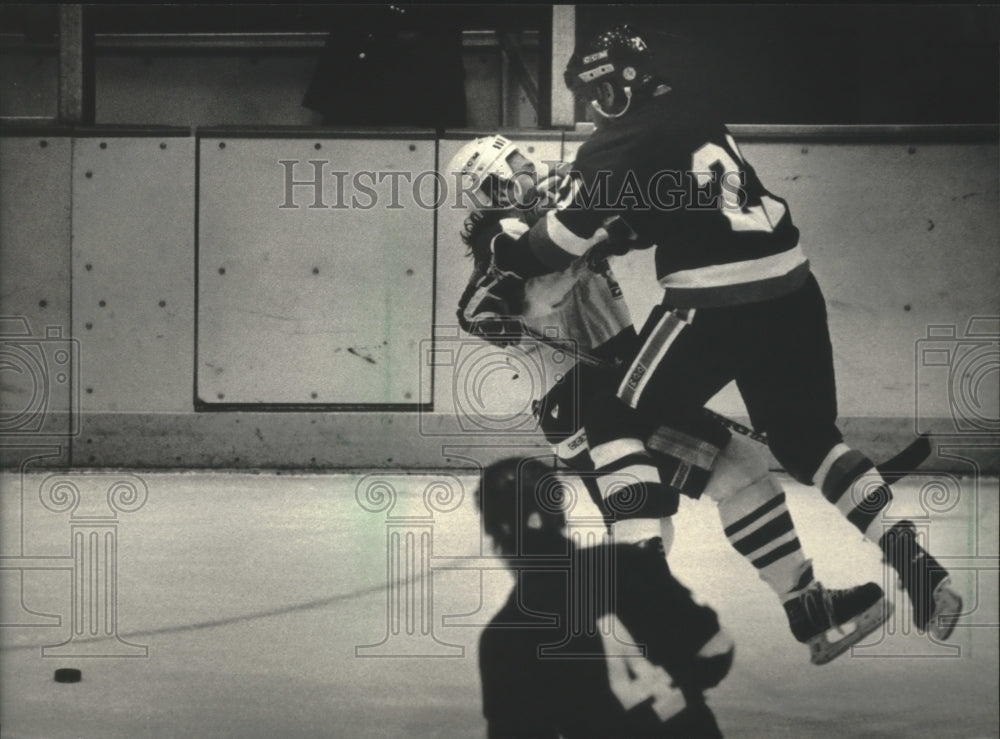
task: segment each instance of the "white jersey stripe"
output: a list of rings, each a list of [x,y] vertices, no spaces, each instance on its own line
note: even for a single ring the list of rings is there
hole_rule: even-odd
[[[583,238],[575,234],[562,223],[557,216],[557,211],[550,211],[545,217],[545,227],[547,239],[558,248],[576,257],[581,256],[597,243],[607,238],[607,232],[602,228],[598,229],[590,238]]]
[[[728,286],[761,281],[771,278],[784,276],[808,260],[799,245],[789,250],[775,255],[757,259],[709,266],[674,272],[661,278],[660,285],[665,288],[698,288]]]
[[[660,320],[626,373],[618,389],[618,397],[632,408],[637,408],[641,396],[653,373],[683,329],[694,318],[694,311],[690,309],[687,313],[687,321],[681,320],[675,312],[668,312]]]

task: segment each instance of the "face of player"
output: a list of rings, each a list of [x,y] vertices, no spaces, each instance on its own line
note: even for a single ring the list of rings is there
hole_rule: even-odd
[[[504,183],[506,187],[501,189],[500,195],[503,207],[509,207],[515,204],[528,202],[532,196],[538,181],[536,168],[534,162],[526,157],[518,150],[514,150],[507,158],[507,163],[513,172],[512,178]]]
[[[592,102],[588,102],[585,108],[585,114],[587,121],[594,124],[597,128],[601,128],[608,119],[597,111]]]
[[[522,193],[525,193],[537,183],[537,172],[534,162],[526,157],[520,151],[516,150],[506,159],[514,174],[512,178],[516,188]]]

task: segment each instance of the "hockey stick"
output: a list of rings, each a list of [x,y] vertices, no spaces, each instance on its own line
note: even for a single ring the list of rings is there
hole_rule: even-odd
[[[887,484],[893,484],[911,472],[930,456],[932,450],[929,435],[921,434],[915,440],[893,457],[875,467]],[[611,370],[620,370],[621,366],[595,356],[583,350],[574,342],[564,342],[541,334],[524,325],[523,330],[526,335],[553,348],[566,352],[583,363],[596,368]],[[702,408],[703,413],[726,428],[766,446],[769,442],[766,435],[707,408]]]

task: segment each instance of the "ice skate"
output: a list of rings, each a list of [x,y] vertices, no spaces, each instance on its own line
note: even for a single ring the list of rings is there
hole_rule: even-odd
[[[873,632],[888,619],[892,612],[892,605],[885,600],[882,589],[874,582],[843,590],[826,590],[818,581],[805,592],[784,604],[792,632],[796,639],[809,647],[811,663],[819,665],[829,662]]]
[[[899,585],[907,594],[911,602],[914,623],[921,632],[927,632],[936,640],[946,640],[953,632],[962,607],[962,599],[952,588],[949,573],[919,544],[914,524],[907,520],[899,522],[883,535],[880,541],[886,563],[896,570],[899,576]]]

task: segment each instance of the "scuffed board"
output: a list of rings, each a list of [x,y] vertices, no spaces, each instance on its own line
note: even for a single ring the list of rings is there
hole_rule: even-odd
[[[993,352],[975,367],[988,371],[973,403],[985,418],[997,419],[997,317],[1000,312],[1000,263],[995,259],[1000,230],[997,181],[997,148],[995,144],[788,144],[753,143],[742,148],[769,189],[787,199],[801,234],[801,242],[826,297],[837,376],[840,414],[846,417],[898,417],[918,420],[914,430],[953,433],[953,424],[940,425],[927,419],[959,417],[968,413],[961,402],[953,404],[948,394],[961,386],[962,358],[967,350]],[[927,351],[941,349],[950,357],[942,366]],[[988,317],[986,336],[975,334]]]
[[[429,383],[422,388],[418,347],[429,337],[433,320],[435,165],[435,141],[426,138],[338,139],[211,138],[200,139],[198,249],[197,398],[207,406],[256,405],[414,407],[430,392]],[[293,182],[314,182],[318,172],[324,188],[321,194],[310,184],[296,186]]]

